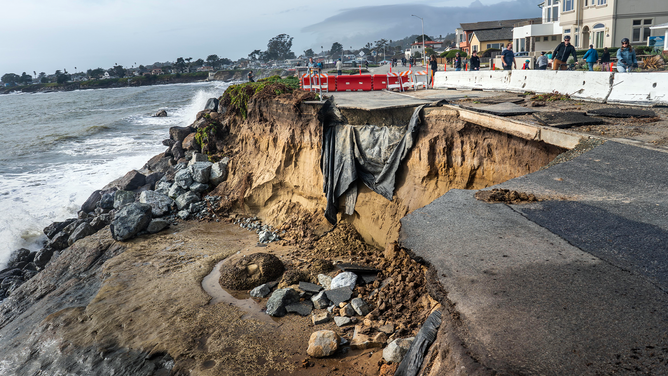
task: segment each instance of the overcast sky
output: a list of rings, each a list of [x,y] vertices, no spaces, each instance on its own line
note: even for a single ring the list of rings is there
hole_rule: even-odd
[[[531,17],[540,17],[539,0],[479,0],[466,2],[459,0],[408,1],[384,0],[343,0],[329,1],[291,0],[286,3],[273,0],[239,1],[167,0],[2,0],[0,24],[0,73],[45,72],[51,75],[57,68],[71,72],[100,67],[106,69],[118,64],[128,67],[175,60],[179,57],[205,58],[212,53],[235,60],[246,56],[255,49],[266,50],[267,41],[282,32],[294,37],[292,50],[297,55],[310,48],[319,53],[321,45],[327,51],[335,41],[342,43],[345,49],[357,48],[379,39],[399,39],[421,32],[421,21],[410,14],[424,17],[425,34],[436,36],[454,32],[459,23]]]

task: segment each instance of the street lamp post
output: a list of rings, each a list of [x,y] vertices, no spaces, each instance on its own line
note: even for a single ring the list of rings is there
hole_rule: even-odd
[[[424,36],[424,23],[423,18],[415,15],[411,15],[413,16],[420,19],[421,20],[422,28],[422,43],[423,51],[422,49],[423,61],[423,65],[426,65],[425,55],[426,49],[425,51]]]
[[[421,20],[422,28],[422,43],[423,51],[422,49],[423,61],[423,66],[426,66],[426,55],[425,44],[424,37],[425,39],[424,30],[424,22],[423,18],[416,15],[411,15]],[[427,76],[429,76],[429,68],[427,65]],[[428,84],[424,87],[428,88]]]

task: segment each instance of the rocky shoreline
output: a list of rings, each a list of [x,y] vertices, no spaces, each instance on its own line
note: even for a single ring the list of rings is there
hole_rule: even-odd
[[[346,354],[348,349],[361,350],[387,347],[384,363],[394,364],[394,369],[407,350],[422,321],[438,306],[435,301],[427,299],[424,275],[426,270],[393,245],[384,252],[365,245],[353,227],[342,225],[329,236],[318,236],[312,227],[306,231],[295,223],[284,222],[278,229],[262,223],[256,218],[230,214],[236,199],[221,195],[221,184],[227,180],[230,158],[222,156],[232,119],[225,116],[228,109],[212,97],[193,123],[185,127],[172,127],[163,143],[168,149],[147,162],[141,169],[132,171],[92,193],[82,206],[77,218],[52,223],[43,230],[48,240],[37,253],[22,248],[13,253],[6,268],[0,274],[0,332],[22,323],[28,313],[38,311],[48,315],[64,312],[71,307],[89,304],[105,279],[100,274],[107,262],[125,251],[123,244],[137,237],[148,238],[187,220],[233,223],[256,233],[258,245],[279,242],[284,245],[294,244],[304,251],[292,252],[282,260],[275,259],[282,272],[269,278],[245,287],[255,299],[266,305],[266,314],[277,317],[291,313],[309,318],[310,325],[322,327],[328,323],[336,326],[313,332],[303,350],[314,359]],[[171,372],[178,368],[172,354],[161,353],[141,363],[147,370]],[[97,374],[136,374],[129,371],[143,355],[140,351],[130,365],[92,364],[88,369]],[[240,281],[253,259],[247,257],[243,267],[235,265],[221,275]],[[56,303],[47,297],[55,293],[81,296],[68,304]],[[57,351],[41,355],[54,361],[53,371],[60,369],[55,363],[67,362],[68,357]],[[58,286],[58,282],[78,280],[79,288]],[[401,303],[392,297],[403,292],[409,298]],[[37,358],[31,358],[16,369],[17,374]],[[318,259],[305,255],[314,249],[320,249]],[[34,337],[36,332],[20,332],[13,335]],[[304,360],[300,366],[309,368],[314,361]],[[74,352],[85,357],[86,350]],[[331,236],[344,236],[332,241]],[[304,256],[312,261],[303,263]],[[226,286],[222,276],[221,285]]]

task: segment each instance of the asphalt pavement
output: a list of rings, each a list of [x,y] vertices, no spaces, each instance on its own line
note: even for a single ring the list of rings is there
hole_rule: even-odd
[[[562,375],[617,374],[668,374],[668,179],[666,175],[667,153],[609,141],[574,159],[489,188],[505,188],[534,194],[545,199],[541,202],[512,205],[479,201],[474,197],[475,191],[454,190],[402,219],[401,244],[434,268],[456,319],[457,335],[473,359],[501,374]]]

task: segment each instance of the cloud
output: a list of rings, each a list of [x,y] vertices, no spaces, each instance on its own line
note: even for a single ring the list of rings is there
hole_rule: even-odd
[[[334,42],[342,43],[345,48],[359,46],[382,38],[389,39],[401,39],[413,34],[420,34],[422,25],[420,20],[410,15],[416,15],[424,19],[424,34],[435,36],[453,33],[460,23],[540,17],[541,13],[536,0],[519,0],[505,1],[489,5],[485,5],[477,0],[465,6],[435,6],[416,4],[400,4],[381,6],[368,6],[345,9],[339,13],[320,22],[313,24],[302,29],[303,33],[311,34],[321,44],[329,46]]]

